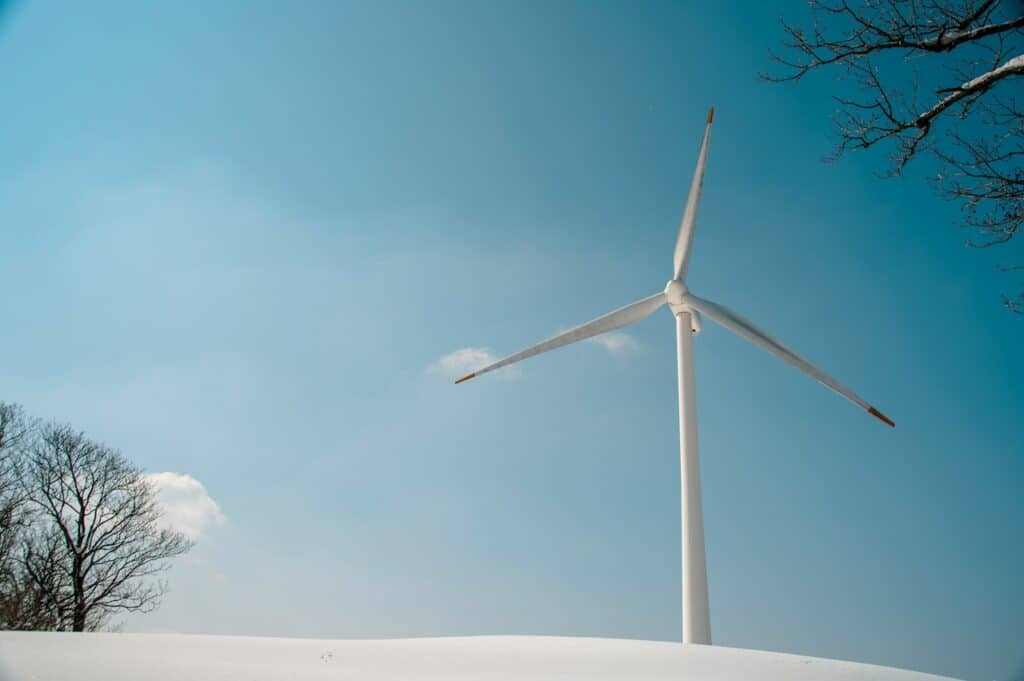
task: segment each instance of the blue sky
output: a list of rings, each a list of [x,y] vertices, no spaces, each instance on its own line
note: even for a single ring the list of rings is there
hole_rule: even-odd
[[[995,270],[1020,250],[964,250],[955,206],[936,199],[920,177],[880,182],[882,154],[860,154],[828,166],[831,76],[784,88],[758,82],[781,14],[800,19],[807,5],[547,3],[141,3],[51,4],[10,4],[1,20],[0,263],[6,290],[0,322],[0,400],[21,402],[34,415],[72,422],[153,472],[177,472],[200,481],[225,518],[204,527],[196,550],[174,568],[162,610],[126,621],[125,629],[339,638],[517,633],[676,639],[680,636],[678,459],[673,322],[664,310],[630,329],[617,348],[589,342],[531,360],[515,373],[453,386],[439,359],[465,347],[505,354],[662,288],[671,274],[671,252],[708,105],[718,111],[689,280],[695,292],[733,307],[770,330],[896,419],[893,431],[741,339],[711,325],[695,340],[713,634],[717,643],[903,666],[973,679],[1009,679],[1024,667],[1023,505],[1021,320],[1000,308],[999,294],[1018,284]]]

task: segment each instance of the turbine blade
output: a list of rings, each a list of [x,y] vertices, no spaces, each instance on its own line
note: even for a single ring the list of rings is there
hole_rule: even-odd
[[[891,427],[895,426],[894,422],[860,397],[776,339],[737,313],[719,304],[698,297],[690,293],[686,293],[683,298],[686,303],[723,326],[805,373],[835,392],[868,412]]]
[[[477,370],[455,381],[458,384],[485,373],[507,366],[538,354],[619,328],[629,325],[648,316],[666,302],[664,292],[656,294],[625,306],[582,325],[576,327]]]
[[[688,197],[681,222],[674,253],[674,279],[683,279],[687,271],[693,237],[695,229],[708,151],[714,111],[713,106],[709,111],[704,135]]]

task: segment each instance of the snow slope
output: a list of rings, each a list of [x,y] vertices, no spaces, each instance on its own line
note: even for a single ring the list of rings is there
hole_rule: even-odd
[[[585,638],[506,636],[380,640],[332,640],[152,634],[84,634],[27,632],[0,632],[0,681],[183,681],[428,680],[485,681],[508,680],[668,680],[733,681],[744,680],[841,681],[936,681],[942,677],[884,667],[790,655],[710,646],[686,646],[676,643]]]

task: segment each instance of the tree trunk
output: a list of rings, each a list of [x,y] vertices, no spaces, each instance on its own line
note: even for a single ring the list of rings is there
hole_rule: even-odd
[[[79,556],[75,555],[73,562],[72,584],[73,588],[73,598],[72,631],[77,632],[81,632],[85,631],[86,616],[86,607],[84,589],[84,580],[81,567],[82,562]]]

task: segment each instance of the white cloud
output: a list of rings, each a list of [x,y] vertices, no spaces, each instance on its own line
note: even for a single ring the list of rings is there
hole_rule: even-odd
[[[452,376],[461,376],[474,370],[488,365],[500,359],[485,348],[468,347],[454,351],[443,356],[427,367],[427,373],[437,373]],[[514,367],[508,367],[498,372],[505,375],[517,375],[518,370]]]
[[[163,524],[182,533],[189,539],[196,539],[209,528],[224,525],[225,518],[218,505],[209,495],[202,483],[188,475],[171,472],[162,472],[143,476],[154,486],[157,501],[163,513]]]
[[[623,354],[637,348],[639,343],[630,335],[626,333],[617,331],[612,331],[594,337],[588,340],[599,345],[600,345],[613,354]]]

